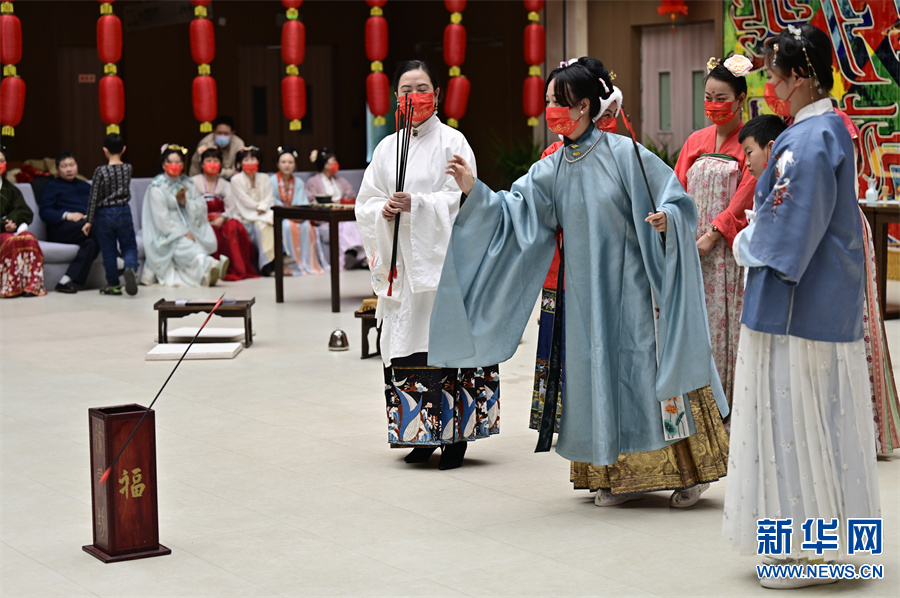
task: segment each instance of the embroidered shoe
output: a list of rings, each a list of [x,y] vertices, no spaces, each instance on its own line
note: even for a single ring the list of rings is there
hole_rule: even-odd
[[[692,506],[698,502],[702,493],[708,489],[710,485],[709,483],[703,483],[684,490],[677,490],[670,496],[670,506],[676,508],[686,508]]]
[[[616,506],[631,501],[643,499],[643,495],[639,493],[614,495],[609,490],[599,489],[596,494],[594,502],[595,502],[595,506],[601,507]]]

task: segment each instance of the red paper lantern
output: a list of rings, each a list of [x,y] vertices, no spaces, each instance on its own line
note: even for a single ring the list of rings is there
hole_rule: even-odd
[[[120,19],[116,16],[111,14],[101,16],[97,23],[97,45],[99,58],[104,63],[116,63],[121,59],[122,49],[122,28]]]
[[[299,8],[302,4],[302,0],[282,0],[282,4],[285,8],[290,9],[295,9]]]
[[[390,83],[386,74],[382,72],[373,72],[368,75],[366,81],[366,93],[368,106],[371,113],[377,117],[386,115],[389,111],[390,99],[389,91]]]
[[[383,7],[386,4],[387,0],[366,0],[367,5],[374,8],[376,7],[379,8]]]
[[[5,64],[16,64],[21,60],[22,52],[22,37],[20,20],[13,14],[0,15],[0,63]]]
[[[448,11],[452,13],[457,12],[461,12],[465,9],[466,5],[466,0],[445,0],[445,7]]]
[[[192,57],[196,64],[208,64],[214,60],[215,56],[215,45],[214,28],[213,24],[209,19],[203,18],[198,18],[191,21],[190,26],[190,41]]]
[[[470,92],[470,82],[466,77],[458,76],[450,79],[448,84],[447,95],[444,106],[445,112],[449,119],[457,120],[461,119],[465,113]]]
[[[114,75],[101,77],[98,89],[99,93],[99,102],[101,119],[108,125],[120,124],[124,118],[125,107],[124,94],[124,87],[122,79]]]
[[[365,46],[367,58],[371,61],[382,61],[386,58],[388,49],[388,26],[387,21],[384,17],[378,16],[374,16],[367,19],[365,29]]]
[[[543,9],[545,3],[544,0],[524,0],[524,4],[527,11],[532,12],[538,12]]]
[[[282,101],[283,111],[287,119],[299,122],[306,115],[306,91],[305,82],[303,78],[299,76],[286,76],[282,81]],[[296,129],[292,127],[292,131],[300,128]]]
[[[447,65],[452,66],[459,66],[463,64],[465,60],[466,42],[466,31],[463,25],[454,23],[446,25],[444,32],[443,43],[444,60]]]
[[[0,83],[0,122],[3,126],[3,134],[11,136],[13,135],[12,129],[19,124],[22,118],[24,108],[25,90],[25,82],[19,77],[11,77],[4,77]]]
[[[530,118],[536,118],[543,114],[545,105],[544,88],[544,80],[538,76],[530,76],[525,79],[523,87],[523,112]]]
[[[282,27],[281,52],[283,62],[290,65],[297,65],[302,64],[305,58],[305,26],[299,20],[287,20]]]
[[[205,76],[199,75],[194,78],[192,85],[192,102],[195,119],[203,123],[209,123],[216,118],[218,112],[217,103],[217,91],[215,79],[210,76]]]
[[[524,37],[524,52],[525,62],[529,65],[537,65],[542,64],[545,60],[545,30],[543,26],[539,24],[533,23],[526,26]]]
[[[191,0],[192,4],[196,6],[207,6],[210,2],[212,0]]]

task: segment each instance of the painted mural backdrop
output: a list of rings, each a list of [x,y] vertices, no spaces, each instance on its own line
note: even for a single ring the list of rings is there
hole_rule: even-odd
[[[835,83],[832,94],[861,130],[861,192],[865,191],[867,178],[875,176],[877,187],[887,186],[893,195],[900,184],[900,0],[725,0],[724,52],[734,51],[751,58],[758,70],[748,76],[749,96],[745,117],[751,117],[768,111],[763,98],[765,75],[763,68],[763,41],[792,25],[809,23],[829,33],[834,49]]]

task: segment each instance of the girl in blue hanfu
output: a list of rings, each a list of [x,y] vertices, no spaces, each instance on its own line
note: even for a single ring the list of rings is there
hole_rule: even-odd
[[[829,559],[847,553],[849,518],[876,518],[880,516],[870,392],[862,324],[865,268],[862,230],[854,191],[855,165],[852,141],[840,117],[834,113],[828,93],[833,85],[831,44],[827,35],[811,25],[793,26],[766,42],[767,102],[778,115],[794,117],[793,124],[776,139],[769,162],[755,189],[755,221],[735,239],[736,257],[748,270],[737,363],[731,434],[732,448],[722,533],[743,553],[795,559],[803,566],[811,559]],[[790,547],[779,554],[760,549],[760,532],[791,519]],[[837,579],[787,578],[760,578],[763,587],[788,588],[831,582]],[[833,537],[835,551],[817,552],[804,543]]]
[[[430,367],[428,325],[453,222],[458,211],[461,195],[455,180],[444,171],[447,152],[462,155],[474,163],[474,155],[464,135],[439,121],[436,111],[441,90],[434,69],[424,61],[414,60],[399,64],[392,83],[401,110],[411,122],[404,189],[397,191],[397,145],[401,139],[399,132],[387,137],[377,145],[357,196],[355,212],[370,269],[373,290],[378,296],[376,317],[381,329],[380,349],[384,365],[385,394],[388,420],[388,439],[392,447],[413,449],[405,458],[407,463],[426,463],[437,448],[442,448],[439,469],[453,469],[462,465],[468,442],[499,433],[499,377],[497,365],[476,364],[465,369]],[[397,248],[395,281],[388,283],[393,247]],[[393,244],[395,226],[399,226],[398,245]],[[412,114],[407,114],[406,99],[410,99]]]
[[[456,219],[432,315],[429,355],[432,365],[461,367],[505,361],[515,352],[551,261],[557,226],[562,228],[565,244],[561,259],[564,274],[563,313],[565,348],[563,403],[556,451],[566,459],[605,468],[596,499],[598,506],[619,504],[653,490],[674,490],[673,505],[682,506],[696,502],[704,485],[726,474],[727,440],[722,420],[728,409],[712,358],[696,240],[697,211],[670,168],[646,149],[638,147],[647,178],[646,182],[631,139],[599,130],[592,122],[614,90],[607,74],[597,78],[583,63],[568,61],[550,74],[546,90],[548,127],[566,138],[562,149],[537,163],[506,192],[494,192],[476,178],[465,156],[455,155],[447,166],[467,198]],[[681,440],[665,432],[666,405],[683,411]],[[654,211],[648,188],[658,204]]]

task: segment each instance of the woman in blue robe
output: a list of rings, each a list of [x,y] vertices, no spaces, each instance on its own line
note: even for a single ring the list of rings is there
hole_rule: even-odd
[[[572,258],[565,271],[565,383],[557,452],[566,459],[611,467],[597,504],[619,504],[645,491],[673,489],[676,506],[696,503],[702,485],[717,479],[726,473],[727,439],[721,419],[729,412],[711,354],[700,267],[695,245],[696,209],[670,168],[650,152],[638,146],[647,182],[630,139],[598,130],[590,120],[599,114],[601,97],[610,96],[611,82],[604,88],[584,65],[562,66],[548,77],[548,126],[567,138],[563,149],[536,164],[506,192],[494,192],[474,177],[465,159],[455,155],[447,167],[467,197],[455,222],[431,320],[430,365],[452,367],[506,361],[515,352],[551,261],[556,228],[561,227]],[[677,397],[684,412],[683,434],[667,434],[663,421]]]

